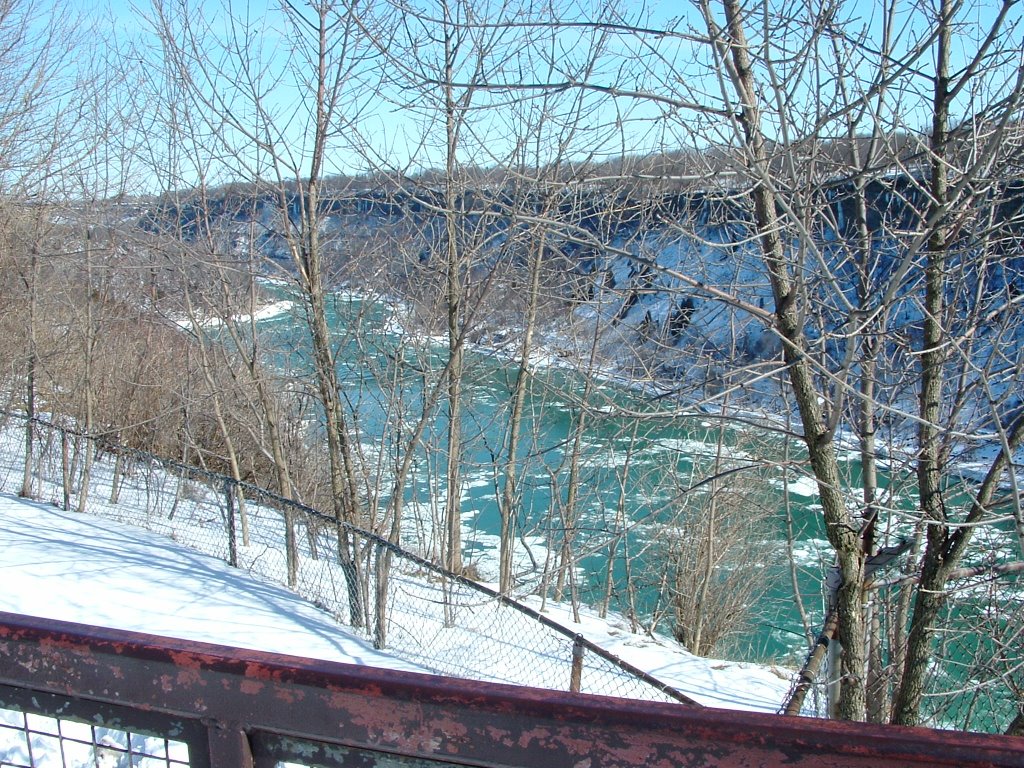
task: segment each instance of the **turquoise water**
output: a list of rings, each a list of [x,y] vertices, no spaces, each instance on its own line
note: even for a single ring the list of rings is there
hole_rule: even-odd
[[[755,577],[764,590],[753,602],[747,626],[720,651],[739,658],[800,663],[806,652],[805,628],[795,599],[798,591],[812,633],[818,631],[823,615],[822,578],[831,560],[812,484],[802,469],[800,445],[787,444],[779,432],[750,419],[721,425],[708,416],[678,416],[671,411],[673,404],[606,381],[585,386],[584,378],[566,367],[542,366],[532,369],[519,448],[517,572],[525,590],[539,588],[539,570],[552,565],[563,535],[573,434],[583,413],[586,420],[580,438],[574,549],[579,597],[585,604],[600,605],[608,598],[610,610],[634,613],[644,625],[665,611],[660,582],[666,573],[665,546],[678,522],[700,514],[707,500],[706,480],[716,465],[744,489],[742,503],[764,515]],[[344,394],[356,418],[355,424],[372,489],[380,489],[377,508],[385,507],[393,467],[418,419],[426,417],[427,427],[415,452],[414,470],[403,490],[406,504],[403,545],[435,555],[445,480],[447,416],[442,398],[431,398],[446,359],[446,342],[402,333],[386,304],[338,296],[330,314]],[[483,577],[495,581],[501,463],[505,454],[511,394],[519,368],[513,360],[489,350],[473,349],[466,360],[462,510],[464,561],[478,563]],[[285,314],[260,325],[282,368],[298,372],[309,365],[295,320]],[[913,478],[897,473],[881,473],[882,504],[895,512],[914,510]],[[850,454],[843,465],[852,511],[857,512],[861,482],[856,456]],[[889,541],[911,533],[912,515],[889,514]],[[792,526],[798,588],[793,588],[786,539],[787,527]],[[966,601],[955,609],[969,615],[977,601]],[[672,621],[662,616],[658,629],[668,632]]]
[[[799,590],[812,624],[821,621],[821,559],[829,557],[811,486],[798,469],[781,467],[786,448],[779,434],[747,425],[718,426],[708,417],[675,415],[671,401],[653,401],[641,393],[604,381],[585,388],[583,377],[566,367],[540,366],[531,370],[516,469],[518,492],[518,571],[526,586],[537,586],[538,570],[551,565],[563,539],[573,437],[579,418],[586,418],[580,441],[573,548],[577,564],[576,583],[582,602],[634,613],[644,624],[665,607],[659,600],[659,581],[664,575],[666,527],[697,514],[707,500],[706,480],[716,465],[744,483],[747,496],[765,518],[759,534],[768,539],[758,571],[765,592],[752,611],[751,626],[735,639],[732,651],[751,658],[795,659],[803,655],[806,641],[788,570],[784,489],[789,478],[789,504],[799,557]],[[330,312],[344,394],[356,417],[359,438],[368,467],[393,466],[416,422],[426,413],[428,425],[416,450],[415,470],[404,490],[408,516],[404,542],[430,552],[436,543],[414,541],[418,535],[428,539],[438,519],[444,482],[447,417],[442,398],[432,403],[431,394],[442,372],[447,346],[441,340],[413,339],[396,328],[389,330],[390,310],[383,304],[339,295]],[[497,499],[504,484],[499,472],[505,455],[511,395],[519,369],[514,361],[488,350],[471,350],[466,361],[462,511],[464,560],[480,563],[483,577],[495,579],[496,538],[500,527]],[[260,324],[265,340],[276,352],[275,363],[292,371],[308,368],[308,356],[294,319],[284,314]],[[799,448],[790,445],[790,461],[799,465]],[[385,471],[377,488],[389,489]],[[851,488],[858,479],[850,466]],[[387,495],[375,500],[383,508]],[[634,589],[627,589],[627,571]]]

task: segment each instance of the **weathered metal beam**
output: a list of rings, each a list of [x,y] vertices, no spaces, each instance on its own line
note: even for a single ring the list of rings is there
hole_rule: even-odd
[[[254,764],[252,751],[248,736],[243,726],[238,723],[226,723],[222,721],[207,721],[207,728],[210,762],[211,766],[228,766],[240,768],[253,768]]]
[[[804,766],[818,768],[884,768],[890,766],[1024,767],[1024,739],[1020,738],[845,723],[628,700],[467,681],[237,649],[0,613],[0,683],[196,721],[207,725],[213,766],[252,766],[251,743],[269,735],[462,765],[508,768],[515,766],[627,767],[676,768],[683,766]]]

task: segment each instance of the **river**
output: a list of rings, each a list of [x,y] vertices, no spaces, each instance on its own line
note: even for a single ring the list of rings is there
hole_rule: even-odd
[[[815,485],[809,477],[799,442],[783,437],[782,420],[738,411],[722,421],[718,414],[685,412],[668,398],[656,398],[604,376],[587,378],[561,360],[531,366],[524,420],[518,446],[516,575],[521,591],[555,591],[555,579],[545,582],[542,573],[552,571],[567,530],[571,530],[575,568],[566,579],[565,596],[574,585],[580,602],[634,617],[634,627],[656,623],[660,632],[671,633],[673,618],[666,599],[676,559],[694,554],[681,544],[709,534],[721,544],[710,588],[726,595],[742,588],[746,610],[731,615],[710,596],[696,608],[734,629],[713,652],[744,660],[800,664],[807,650],[807,631],[817,632],[823,619],[823,580],[833,558],[823,530]],[[367,479],[383,509],[396,461],[417,421],[425,416],[427,425],[416,449],[413,473],[406,485],[403,546],[437,557],[444,501],[447,415],[441,398],[430,397],[441,376],[447,349],[444,339],[404,332],[389,304],[339,294],[330,315],[346,399],[352,410]],[[510,403],[519,365],[510,354],[473,346],[466,361],[461,503],[463,555],[484,580],[496,581],[501,473],[506,450]],[[880,484],[887,542],[912,535],[916,500],[914,479],[903,472],[881,472]],[[306,359],[295,319],[284,313],[263,322],[260,329],[280,353],[279,363],[294,372]],[[851,451],[843,455],[844,484],[854,513],[863,505],[858,456]],[[979,558],[1008,554],[1011,538],[998,529],[979,547]],[[953,609],[969,615],[988,598],[963,593]],[[694,522],[708,518],[710,499],[718,498],[716,530]],[[962,656],[986,640],[975,638],[951,655]],[[578,430],[578,465],[573,469],[571,460]],[[708,479],[716,472],[725,476],[714,484]],[[576,495],[570,508],[570,485]]]
[[[610,378],[592,379],[588,388],[581,374],[562,362],[532,365],[516,466],[518,501],[517,577],[525,590],[539,588],[542,570],[553,567],[566,525],[574,429],[585,418],[579,441],[573,545],[576,589],[582,602],[630,614],[645,625],[658,615],[661,630],[671,630],[664,580],[674,539],[707,531],[692,521],[707,513],[713,473],[727,473],[713,488],[727,498],[721,517],[743,515],[755,520],[745,533],[759,538],[750,548],[724,549],[719,567],[724,573],[744,565],[746,577],[757,581],[747,616],[737,616],[737,629],[719,651],[749,659],[798,661],[806,649],[804,626],[794,593],[786,535],[791,531],[800,597],[813,632],[823,618],[821,580],[831,558],[818,513],[814,486],[802,468],[800,446],[783,438],[767,419],[747,416],[724,423],[710,414],[682,414],[676,403],[651,398]],[[446,342],[403,332],[387,305],[341,295],[332,307],[330,322],[336,333],[345,395],[358,417],[359,438],[366,466],[374,468],[383,452],[392,466],[402,438],[422,414],[444,362]],[[462,507],[464,559],[476,565],[483,579],[496,580],[501,463],[506,451],[510,396],[519,368],[509,355],[474,346],[466,363]],[[447,419],[442,401],[431,410],[406,493],[405,545],[436,556],[443,498]],[[293,319],[283,313],[263,322],[263,329],[278,349],[288,351],[287,366],[303,365]],[[856,504],[859,483],[855,461],[844,462],[851,502]],[[913,495],[895,486],[889,504],[912,508]],[[730,562],[756,551],[757,563]]]

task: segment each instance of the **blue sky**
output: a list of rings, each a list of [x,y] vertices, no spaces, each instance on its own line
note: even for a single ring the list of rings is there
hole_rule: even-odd
[[[563,82],[570,78],[586,79],[598,89],[515,93],[492,90],[475,92],[462,137],[461,161],[484,166],[521,160],[547,162],[562,157],[604,159],[624,154],[702,146],[710,142],[735,140],[735,127],[726,120],[685,108],[688,101],[697,101],[728,112],[736,107],[726,103],[706,46],[693,43],[685,35],[643,36],[573,29],[538,39],[527,60],[517,48],[520,31],[512,29],[488,37],[496,52],[486,77],[489,82]],[[401,69],[414,58],[408,53],[395,55],[402,40],[388,45],[388,81],[380,82],[376,61],[353,71],[328,157],[329,171],[357,173],[379,168],[394,171],[441,166],[444,158],[443,104],[438,86],[410,87],[410,81],[431,73]],[[262,49],[262,64],[273,77],[263,77],[260,97],[275,126],[271,133],[299,168],[307,167],[310,130],[308,72],[285,62],[286,30],[275,0],[231,4],[236,16],[247,16],[252,26],[254,50]],[[811,123],[836,84],[829,81],[831,43],[816,48],[824,63],[817,71],[795,56],[778,70],[789,86],[788,119]],[[158,48],[139,16],[152,13],[149,3],[109,0],[105,11],[84,0],[75,0],[69,9],[96,21],[101,33],[114,28],[118,37],[147,41],[150,60],[142,67],[151,74],[157,68]],[[227,106],[242,128],[253,129],[257,123],[255,102],[236,87],[259,58],[246,53],[205,85],[205,93],[231,94]],[[890,96],[893,123],[916,129],[928,124],[922,104],[930,86],[926,77],[907,77]],[[688,27],[676,23],[681,12],[690,14],[687,24],[700,25],[693,5],[624,3],[620,16],[651,26],[686,32]],[[961,28],[954,64],[969,59],[999,5],[992,0],[967,5],[958,17]],[[844,31],[854,34],[866,27],[871,43],[881,39],[879,2],[845,5]],[[210,179],[266,172],[266,160],[244,155],[241,167],[213,169],[225,152],[244,153],[236,147],[222,147],[221,157],[205,142]],[[921,3],[903,3],[897,15],[904,42],[921,37],[926,25]],[[206,2],[188,6],[191,21],[222,15],[223,3]],[[869,54],[848,75],[848,88],[857,89],[855,78],[873,76],[878,64]],[[596,19],[606,6],[597,4],[587,12],[578,0],[572,6],[582,19]],[[980,86],[998,89],[1009,76],[1010,63]],[[196,171],[193,163],[168,177],[174,187]],[[587,54],[599,46],[604,54],[596,68],[585,69]],[[385,35],[407,28],[395,17],[376,34]],[[223,21],[215,23],[203,43],[228,29]],[[420,34],[426,26],[406,17],[408,28]],[[467,79],[472,56],[462,58],[462,77]],[[924,71],[932,65],[930,53],[918,60]],[[599,89],[613,86],[629,93],[613,95]],[[419,52],[440,61],[420,40]],[[786,45],[797,51],[799,29]],[[209,124],[210,135],[229,129]],[[494,4],[481,3],[476,9],[483,14]],[[751,44],[762,43],[752,26]],[[766,111],[768,129],[778,122]],[[432,2],[419,5],[435,15]],[[783,45],[783,39],[771,38],[772,45]],[[235,130],[234,140],[246,142]]]

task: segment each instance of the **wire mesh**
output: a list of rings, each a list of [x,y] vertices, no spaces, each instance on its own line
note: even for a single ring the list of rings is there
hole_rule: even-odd
[[[338,523],[327,515],[231,478],[97,440],[37,420],[33,425],[31,472],[34,497],[164,535],[181,544],[235,565],[262,579],[285,585],[370,641],[434,673],[448,676],[661,701],[689,701],[685,696],[557,624],[479,584],[456,575],[369,532]],[[16,492],[23,476],[26,452],[18,447],[23,420],[9,414],[0,461],[0,488]],[[578,661],[574,683],[574,650]]]
[[[63,766],[70,768],[182,768],[190,765],[188,744],[164,737],[36,713],[0,708],[0,766],[14,768],[46,768],[50,766]]]

